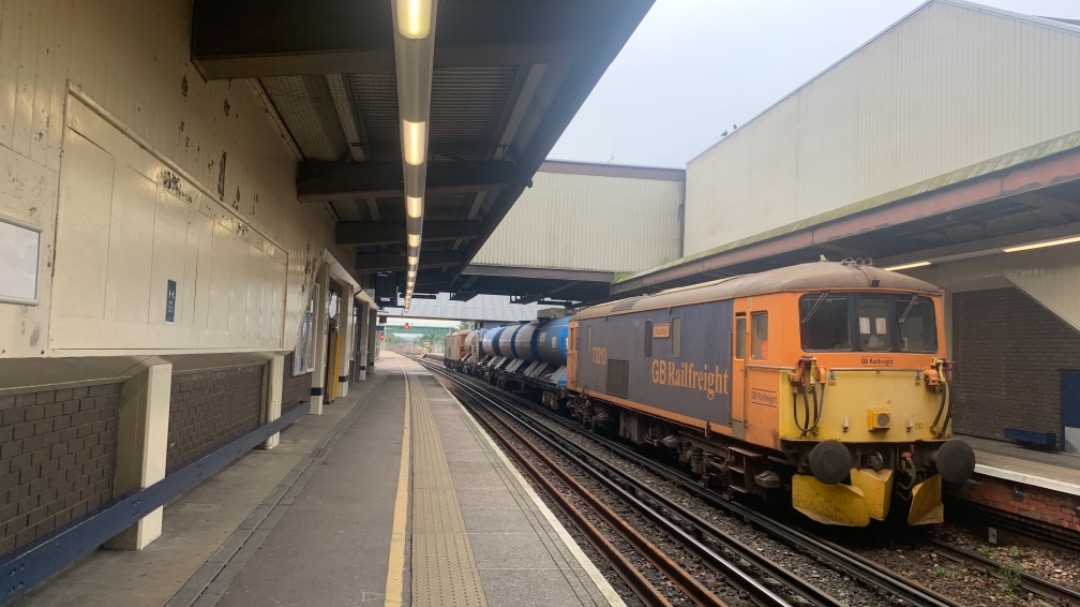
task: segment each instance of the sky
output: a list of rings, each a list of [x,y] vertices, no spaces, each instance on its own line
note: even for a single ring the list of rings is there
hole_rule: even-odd
[[[922,0],[656,0],[653,7],[593,91],[548,157],[552,159],[683,168],[687,162],[720,140],[723,130],[745,123],[811,79],[922,4]],[[1080,19],[1080,0],[983,0],[979,3],[1023,14]]]

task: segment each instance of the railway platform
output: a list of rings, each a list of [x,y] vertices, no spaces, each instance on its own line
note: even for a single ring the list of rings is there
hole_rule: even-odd
[[[385,353],[368,382],[355,384],[349,395],[325,407],[323,416],[306,416],[282,433],[278,448],[254,451],[167,506],[163,536],[139,552],[97,551],[17,601],[15,605],[166,605],[180,607],[222,605],[411,605],[415,607],[457,605],[619,605],[623,602],[522,477],[442,385],[412,360]]]
[[[975,476],[955,492],[955,496],[962,500],[989,507],[1015,517],[1037,522],[1051,532],[1058,528],[1080,533],[1080,457],[1063,453],[1040,451],[1013,443],[963,436],[975,450],[976,462]]]

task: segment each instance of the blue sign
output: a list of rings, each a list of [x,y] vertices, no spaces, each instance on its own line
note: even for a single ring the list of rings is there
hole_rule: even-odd
[[[177,284],[175,280],[168,280],[167,283],[166,306],[165,311],[165,324],[173,324],[175,320],[176,300]]]

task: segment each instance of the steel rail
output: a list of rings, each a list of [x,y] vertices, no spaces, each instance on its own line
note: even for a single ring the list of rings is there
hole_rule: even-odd
[[[699,557],[703,563],[754,599],[757,604],[790,606],[788,602],[734,562],[718,554],[694,534],[716,540],[726,548],[732,548],[732,541],[727,541],[708,525],[668,500],[643,487],[637,488],[636,493],[647,495],[651,502],[675,516],[666,516],[617,482],[611,480],[609,471],[600,469],[583,460],[568,448],[575,446],[529,419],[522,419],[516,411],[509,410],[486,392],[459,382],[457,378],[436,367],[430,367],[453,382],[460,389],[468,391],[470,397],[485,402],[487,406],[494,407],[517,422],[528,427],[560,454],[590,474],[623,501],[655,523],[668,535],[675,538]],[[817,588],[743,546],[737,546],[731,552],[783,584],[798,589],[797,593],[807,604],[822,607],[832,607],[840,603]],[[516,435],[520,433],[508,426]]]
[[[717,607],[727,607],[727,605],[689,573],[669,558],[655,545],[634,529],[632,525],[608,507],[594,494],[579,483],[533,442],[507,423],[500,420],[506,433],[500,432],[486,417],[474,413],[474,417],[520,462],[527,461],[525,456],[506,434],[523,445],[564,483],[571,491],[577,495],[598,515],[683,593],[698,605]],[[542,482],[546,492],[555,495],[560,492],[530,464],[527,469],[531,475]],[[471,407],[482,407],[488,404],[471,394],[458,394]],[[649,601],[664,597],[649,583],[654,596],[645,597]]]
[[[1009,571],[1006,565],[966,549],[952,545],[937,539],[931,539],[930,543],[935,552],[948,559],[960,564],[969,565],[991,576],[1006,582],[1009,575],[1013,575],[1018,588],[1043,598],[1061,607],[1080,607],[1080,592],[1046,579],[1017,570]]]
[[[902,577],[886,568],[847,549],[791,526],[784,524],[745,506],[729,500],[712,490],[701,487],[696,480],[678,469],[658,463],[642,456],[623,444],[583,430],[580,426],[519,396],[500,391],[500,396],[512,399],[541,413],[565,427],[588,437],[656,475],[674,481],[685,490],[712,505],[720,508],[766,532],[783,543],[827,561],[835,568],[888,596],[893,596],[914,605],[929,607],[960,607],[960,604],[922,585]],[[469,376],[453,374],[454,379],[463,379],[475,388],[489,393],[493,388]],[[633,479],[613,467],[612,474],[636,483]],[[590,459],[602,461],[590,454]],[[586,450],[577,448],[587,454]]]

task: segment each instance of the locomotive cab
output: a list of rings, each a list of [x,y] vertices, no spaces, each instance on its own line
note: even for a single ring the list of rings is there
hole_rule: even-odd
[[[907,522],[913,526],[943,522],[942,480],[959,484],[974,472],[974,454],[964,442],[951,440],[950,364],[945,360],[941,297],[938,293],[869,291],[822,291],[789,295],[787,303],[798,313],[787,318],[786,335],[799,336],[789,355],[797,355],[795,369],[780,383],[786,383],[784,405],[789,414],[781,413],[780,437],[783,449],[797,469],[792,479],[793,506],[811,517],[831,524],[862,525],[888,517],[893,501],[907,505]]]

